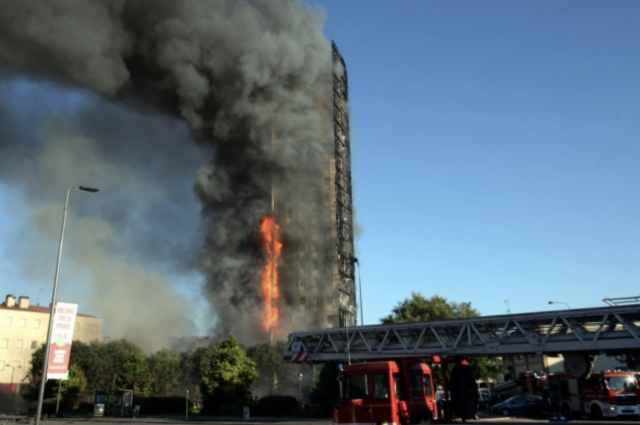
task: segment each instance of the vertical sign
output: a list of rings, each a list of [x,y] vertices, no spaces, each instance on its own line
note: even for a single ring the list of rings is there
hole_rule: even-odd
[[[58,302],[55,309],[51,339],[49,350],[49,356],[47,370],[47,379],[59,379],[64,380],[68,379],[68,369],[76,317],[77,314],[78,304]]]

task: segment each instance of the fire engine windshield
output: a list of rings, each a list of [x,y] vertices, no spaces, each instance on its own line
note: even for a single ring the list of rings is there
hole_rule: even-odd
[[[609,389],[609,390],[616,391],[622,390],[627,391],[637,391],[637,384],[635,378],[632,376],[611,376],[609,377],[605,377],[605,380]]]
[[[365,373],[361,375],[351,375],[345,376],[345,386],[344,399],[368,399],[368,377]]]

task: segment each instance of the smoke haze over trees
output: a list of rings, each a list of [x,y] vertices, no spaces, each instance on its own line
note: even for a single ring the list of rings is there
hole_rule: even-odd
[[[149,352],[169,345],[171,338],[193,333],[197,327],[235,333],[242,341],[266,338],[258,323],[263,309],[258,277],[264,259],[255,238],[260,217],[270,212],[271,180],[282,188],[324,165],[319,139],[330,137],[331,60],[330,45],[322,33],[324,14],[298,1],[152,1],[0,0],[0,42],[0,184],[4,197],[17,199],[5,208],[8,215],[22,218],[23,225],[2,248],[19,266],[18,274],[33,282],[51,281],[65,188],[80,184],[101,188],[97,194],[73,193],[61,277],[61,295],[79,301],[82,310],[101,315],[114,338],[129,337]],[[290,226],[286,237],[294,245],[303,233]],[[288,288],[283,288],[284,300],[292,298]],[[309,210],[302,201],[292,208]]]

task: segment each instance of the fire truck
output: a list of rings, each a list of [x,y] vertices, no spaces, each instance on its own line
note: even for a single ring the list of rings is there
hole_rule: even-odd
[[[334,411],[334,424],[374,424],[382,418],[392,424],[405,424],[420,419],[440,417],[433,398],[433,381],[430,368],[420,363],[420,359],[432,359],[432,364],[440,361],[442,374],[446,378],[447,364],[453,363],[454,367],[445,382],[444,394],[450,394],[451,402],[447,404],[445,417],[450,420],[453,414],[462,419],[473,418],[477,407],[477,383],[466,361],[471,357],[500,356],[534,354],[563,355],[565,373],[575,379],[589,376],[596,355],[625,356],[629,364],[640,362],[640,300],[631,305],[612,305],[604,307],[489,316],[429,322],[373,325],[291,332],[283,358],[284,363],[359,363],[342,366],[341,394]]]
[[[430,366],[413,360],[393,361],[363,363],[343,366],[340,378],[340,400],[334,412],[334,422],[339,423],[347,422],[356,423],[374,423],[383,418],[397,418],[396,423],[417,423],[423,420],[427,421],[438,416],[437,403]]]
[[[595,419],[606,418],[612,418],[635,417],[640,416],[640,393],[636,373],[619,371],[592,372],[587,378],[575,378],[565,374],[554,374],[549,376],[549,399],[552,410],[568,418],[587,415]]]

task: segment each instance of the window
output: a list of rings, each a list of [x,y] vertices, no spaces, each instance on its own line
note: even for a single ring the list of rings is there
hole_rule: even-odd
[[[92,331],[93,333],[97,333],[98,331],[98,326],[97,324],[93,324],[92,327]]]
[[[349,375],[345,377],[345,383],[344,398],[349,400],[356,399],[368,399],[368,377],[365,373],[361,375]]]
[[[33,328],[40,328],[41,322],[41,320],[39,319],[35,319],[37,320],[34,320],[33,324]]]
[[[394,392],[397,398],[400,399],[405,399],[404,387],[401,375],[397,373],[393,373],[394,387]]]
[[[636,391],[637,388],[634,376],[608,376],[604,378],[606,382],[608,388],[613,391],[623,390],[628,391]]]
[[[429,397],[429,398],[433,396],[433,391],[432,386],[431,375],[424,375],[424,383],[426,391],[427,397]]]
[[[91,332],[91,324],[87,323],[86,325],[85,332]]]
[[[18,349],[22,349],[23,347],[23,341],[22,339],[18,339],[16,342],[16,348]]]
[[[300,287],[304,287],[303,288],[306,286],[306,283],[305,279],[299,279],[299,283]]]
[[[20,320],[19,318],[19,322],[18,326],[21,328],[27,327],[26,326],[26,320],[25,318],[21,318]]]
[[[306,298],[304,297],[300,297],[300,305],[305,305],[306,303]]]
[[[12,318],[10,317],[5,317],[4,324],[5,327],[11,327],[12,323]]]
[[[410,387],[413,396],[414,395],[422,395],[422,374],[418,372],[413,372],[413,371],[409,373]],[[415,394],[415,393],[419,393],[420,394]]]
[[[374,399],[385,399],[389,398],[389,387],[388,380],[386,374],[381,373],[379,374],[373,374],[373,386],[374,396],[373,394]]]
[[[318,269],[318,262],[319,261],[315,260],[313,262],[312,260],[312,265],[314,270]]]
[[[6,338],[0,340],[0,348],[8,348],[8,346],[9,340]]]
[[[602,383],[602,378],[600,377],[591,377],[588,379],[584,380],[584,388],[592,388],[601,389],[603,388]]]
[[[31,349],[37,349],[37,340],[33,340],[31,343]]]

